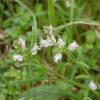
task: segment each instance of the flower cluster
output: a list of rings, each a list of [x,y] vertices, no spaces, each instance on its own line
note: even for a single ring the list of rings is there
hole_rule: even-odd
[[[52,40],[48,38],[48,39],[45,40],[43,39],[40,40],[40,44],[39,42],[41,48],[46,48],[52,46],[53,46],[53,41]]]
[[[20,37],[17,42],[20,47],[21,47],[24,52],[26,48],[26,44],[24,39]],[[19,54],[14,53],[16,54],[13,55],[13,60],[15,61],[22,62],[23,58],[23,56]]]
[[[47,35],[46,39],[42,38],[40,39],[38,44],[36,43],[35,42],[31,50],[32,55],[36,55],[38,51],[42,49],[42,48],[55,47],[60,48],[60,49],[64,47],[65,45],[65,43],[63,39],[61,38],[56,39],[54,35],[53,34],[53,29],[51,25],[50,26],[46,27],[48,26],[44,27],[44,31]],[[25,40],[20,37],[18,41],[18,46],[19,44],[24,52],[26,48]],[[54,56],[53,58],[55,63],[56,63],[62,59],[62,53],[61,52],[57,52]],[[75,41],[73,42],[70,44],[69,43],[68,49],[71,51],[73,51],[77,49],[78,45]],[[14,54],[13,57],[14,61],[17,61],[21,62],[23,60],[23,56],[22,56],[18,54]]]

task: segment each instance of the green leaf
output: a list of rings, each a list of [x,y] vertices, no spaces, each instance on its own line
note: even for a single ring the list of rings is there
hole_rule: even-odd
[[[60,89],[58,86],[50,85],[43,85],[39,87],[37,87],[30,89],[30,94],[31,100],[57,100],[61,97],[62,93],[61,87]],[[26,98],[26,96],[27,92],[24,92],[22,97],[25,98]]]
[[[93,100],[89,97],[84,97],[83,100]]]
[[[79,64],[79,65],[88,69],[90,68],[86,63],[82,62],[78,62],[77,64]]]
[[[0,100],[6,100],[5,95],[0,93]]]
[[[90,79],[91,77],[87,75],[79,75],[74,78],[78,79]]]
[[[4,73],[4,76],[9,77],[15,77],[16,79],[20,79],[20,70],[16,70],[15,68],[11,67],[8,71]]]
[[[89,31],[88,31],[86,35],[86,39],[88,43],[93,43],[95,40],[95,36],[96,38],[95,33],[95,32],[91,30]]]

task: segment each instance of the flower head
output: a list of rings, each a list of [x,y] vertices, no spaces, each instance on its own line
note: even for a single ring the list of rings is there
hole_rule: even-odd
[[[76,50],[78,46],[78,43],[77,45],[76,41],[72,42],[68,47],[68,48],[71,52],[72,51]]]
[[[56,39],[53,35],[50,37],[53,42],[56,43]]]
[[[24,51],[26,47],[25,40],[21,38],[19,38],[18,43],[22,48]]]
[[[40,46],[41,48],[44,47],[46,48],[50,46],[53,46],[53,41],[52,40],[48,38],[48,39],[45,40],[43,39],[40,40]]]
[[[48,25],[50,26],[45,26],[44,29],[45,33],[50,34],[48,35],[52,35],[53,31],[52,25]]]
[[[37,51],[41,49],[37,44],[34,44],[33,48],[31,49],[32,55],[36,55]]]
[[[15,61],[22,62],[23,58],[23,56],[22,55],[14,54],[13,57],[14,62]]]
[[[59,44],[59,47],[64,47],[65,43],[62,38],[59,38],[57,43]]]
[[[71,7],[71,3],[70,0],[65,0],[65,5],[67,8]]]
[[[56,63],[62,59],[62,57],[61,53],[57,53],[53,58],[54,58],[54,62]]]
[[[96,84],[92,81],[91,80],[88,86],[92,91],[93,89],[93,91],[97,89],[97,88]]]

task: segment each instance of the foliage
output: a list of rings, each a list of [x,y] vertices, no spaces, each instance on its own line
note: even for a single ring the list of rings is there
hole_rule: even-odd
[[[100,100],[100,31],[100,22],[100,0],[43,0],[0,0],[0,100]],[[40,38],[42,37],[46,38],[45,33],[43,27],[53,25],[53,34],[57,40],[61,37],[65,42],[65,46],[59,49],[58,47],[54,48],[52,47],[44,48],[40,51],[34,56],[31,53],[31,49],[34,43],[39,43]],[[22,49],[17,43],[19,36],[26,40],[26,49],[24,52]],[[72,52],[73,51],[68,50],[68,45],[75,40],[79,45],[76,51]],[[15,52],[24,56],[23,62],[17,62],[13,61],[13,56]],[[53,57],[57,52],[62,52],[62,60],[57,63],[54,62]],[[97,85],[97,90],[93,91],[87,86],[92,79]]]

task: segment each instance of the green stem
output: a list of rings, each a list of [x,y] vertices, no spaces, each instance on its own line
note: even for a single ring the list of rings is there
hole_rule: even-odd
[[[30,77],[30,76],[29,72],[30,74],[29,70],[29,66],[25,68],[27,68],[26,78],[27,86],[27,96],[26,100],[30,100],[30,82],[28,81]]]
[[[70,15],[70,22],[73,22],[74,18],[73,20],[74,16],[74,0],[71,0],[71,4]]]
[[[90,22],[88,21],[73,21],[75,22],[70,22],[68,23],[55,28],[54,27],[54,31],[62,30],[63,29],[69,26],[74,25],[83,24],[91,26],[99,26],[100,28],[100,23],[99,23],[95,21]]]
[[[56,20],[54,7],[54,0],[48,0],[48,13],[50,24],[55,25],[56,25]]]
[[[21,68],[21,82],[23,79],[23,73]],[[21,96],[23,91],[22,88],[22,82],[20,86],[21,92]]]

